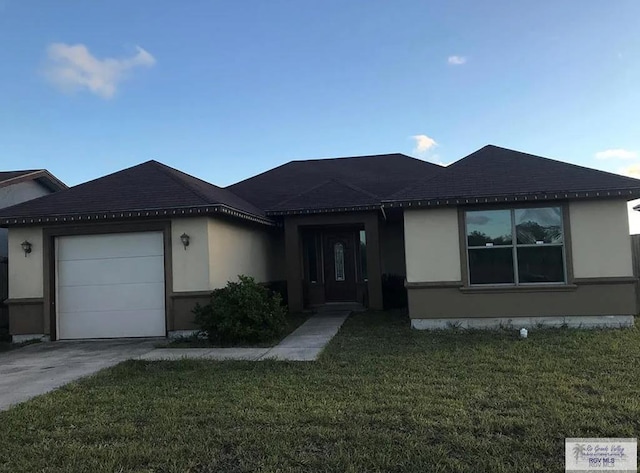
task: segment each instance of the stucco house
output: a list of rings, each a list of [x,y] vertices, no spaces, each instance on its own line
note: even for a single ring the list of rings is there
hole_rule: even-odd
[[[62,190],[68,187],[48,171],[41,168],[40,170],[0,171],[0,209],[8,207]],[[0,227],[0,258],[8,257],[7,238],[7,230]]]
[[[0,209],[8,207],[67,188],[67,186],[45,169],[39,170],[0,171]],[[8,325],[7,309],[4,303],[8,296],[8,229],[0,228],[0,330],[5,332]]]
[[[290,311],[333,302],[359,302],[375,310],[383,307],[383,275],[404,277],[413,328],[546,324],[630,326],[637,311],[626,202],[640,196],[640,181],[494,146],[487,146],[445,168],[400,154],[290,162],[223,189],[154,161],[148,162],[35,200],[0,211],[0,225],[9,229],[10,278],[9,299],[12,333],[16,339],[47,336],[56,339],[164,336],[194,329],[191,310],[196,303],[206,301],[211,290],[244,273],[266,283],[286,282]],[[20,244],[30,242],[29,254]]]

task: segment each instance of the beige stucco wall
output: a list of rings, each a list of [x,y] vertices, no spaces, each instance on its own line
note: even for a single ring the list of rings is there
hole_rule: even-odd
[[[633,276],[632,259],[628,215],[626,202],[622,200],[606,200],[602,201],[576,201],[569,204],[574,278],[615,277]]]
[[[0,208],[4,208],[49,194],[51,192],[43,186],[34,181],[26,181],[0,188]],[[8,256],[8,233],[7,229],[0,228],[0,257]]]
[[[41,227],[21,227],[19,228],[11,228],[8,233],[9,282],[9,299],[32,298],[43,298],[43,239]],[[32,245],[32,252],[25,257],[25,255],[20,244],[27,239]]]
[[[282,236],[267,228],[205,217],[195,218],[173,219],[171,224],[173,292],[207,291],[211,289],[224,286],[228,280],[235,280],[238,274],[245,274],[253,276],[260,282],[272,281],[285,279],[283,240]],[[18,227],[9,229],[8,235],[9,251],[9,295],[10,299],[43,297],[43,244],[41,227]],[[32,253],[25,257],[20,245],[25,239],[32,243]],[[190,244],[185,251],[180,238],[184,232],[190,236]]]
[[[416,210],[404,211],[405,258],[408,282],[460,281],[461,277],[458,220],[457,208],[442,208],[440,209]]]
[[[209,278],[209,246],[208,217],[173,219],[171,223],[173,292],[198,291],[206,291],[210,289]],[[189,246],[185,249],[179,237],[184,233],[190,236]]]
[[[283,239],[278,237],[272,230],[254,225],[247,225],[220,219],[208,219],[209,247],[209,285],[211,289],[225,286],[228,281],[237,279],[240,274],[252,276],[259,282],[265,282],[284,279],[284,263],[281,251]]]

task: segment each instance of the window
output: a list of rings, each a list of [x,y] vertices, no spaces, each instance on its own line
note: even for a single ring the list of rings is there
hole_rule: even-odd
[[[303,234],[304,269],[305,279],[313,284],[319,281],[319,267],[320,265],[318,248],[319,244],[319,239],[317,235],[312,233]]]
[[[565,283],[564,246],[562,216],[562,207],[543,207],[541,208],[530,208],[478,211],[467,211],[465,216],[469,277],[469,285],[501,284]]]
[[[367,267],[366,250],[366,234],[365,230],[360,230],[359,233],[360,249],[359,253],[360,265],[360,273],[362,281],[367,281],[368,279]]]
[[[345,281],[345,270],[344,249],[344,245],[338,242],[334,244],[335,272],[335,281]]]

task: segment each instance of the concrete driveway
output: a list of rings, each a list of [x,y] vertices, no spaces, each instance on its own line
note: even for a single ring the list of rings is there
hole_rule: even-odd
[[[63,341],[34,344],[0,354],[0,410],[4,410],[15,404],[25,401],[33,397],[50,391],[82,377],[90,375],[100,370],[151,351],[158,340],[150,339],[121,339],[104,341]]]

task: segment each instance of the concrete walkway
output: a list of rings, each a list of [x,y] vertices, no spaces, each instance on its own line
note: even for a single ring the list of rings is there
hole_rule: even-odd
[[[141,354],[150,351],[158,341],[153,339],[122,339],[105,341],[62,341],[38,343],[0,354],[0,411],[36,396],[50,391],[82,377],[88,376],[100,370],[117,364],[123,361],[137,357]]]
[[[312,361],[316,360],[324,348],[336,334],[349,315],[351,311],[340,307],[333,308],[324,308],[317,314],[311,317],[302,325],[274,347],[264,348],[210,348],[200,349],[190,348],[184,349],[170,348],[156,349],[142,355],[137,359],[146,360],[212,359],[217,360],[242,360],[259,361],[271,359],[286,361]]]

